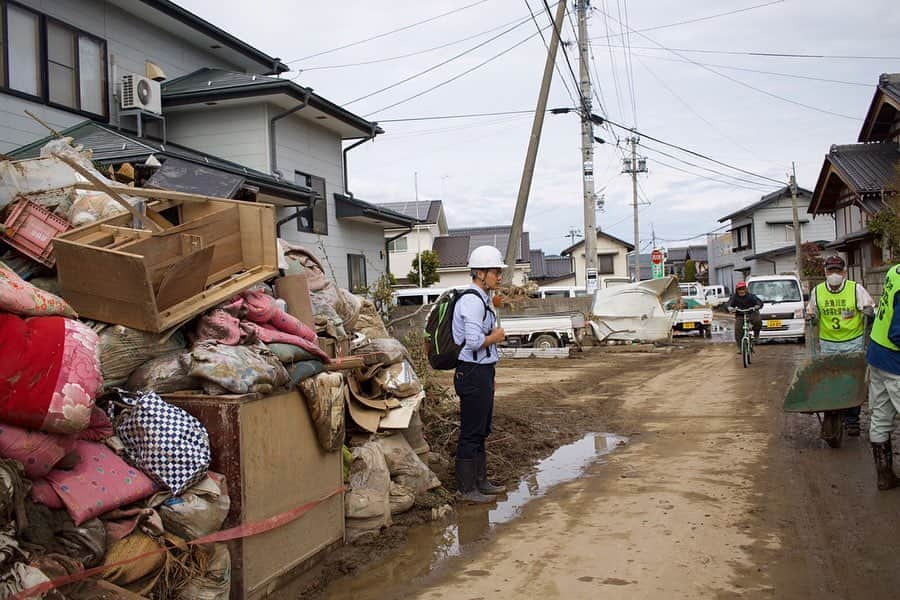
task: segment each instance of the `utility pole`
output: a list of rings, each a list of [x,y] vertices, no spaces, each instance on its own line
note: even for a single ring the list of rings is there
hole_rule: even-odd
[[[516,206],[512,222],[510,234],[505,256],[507,267],[504,271],[502,280],[504,284],[512,284],[515,266],[524,224],[524,219],[528,201],[547,104],[551,82],[559,44],[559,34],[562,30],[565,16],[566,0],[560,0],[557,6],[553,30],[544,69],[542,82],[530,136],[528,149],[518,192]]]
[[[796,171],[794,163],[792,160],[792,173],[789,177],[789,182],[792,201],[792,224],[794,232],[796,260],[796,269],[797,277],[802,277],[802,259],[801,248],[802,244],[800,227],[798,215],[797,196]]]
[[[585,255],[585,284],[587,293],[591,295],[595,291],[597,283],[597,244],[596,221],[596,202],[594,186],[593,159],[593,150],[594,138],[591,118],[592,96],[590,74],[588,63],[589,57],[589,43],[587,31],[587,18],[590,0],[577,0],[578,33],[581,116],[583,193]]]
[[[574,227],[570,227],[569,231],[565,237],[568,237],[570,240],[570,246],[575,244],[575,238],[581,235],[580,231]]]
[[[634,237],[634,248],[633,275],[634,281],[640,281],[640,247],[639,230],[638,207],[638,196],[637,177],[638,173],[647,173],[646,158],[637,156],[636,149],[639,139],[636,135],[626,139],[631,145],[631,159],[627,158],[623,159],[624,167],[622,173],[631,173],[633,186],[633,215]]]
[[[421,239],[420,232],[416,229],[417,247],[417,259],[418,285],[419,289],[423,287],[422,261],[421,254]],[[417,217],[418,217],[418,195],[417,172],[414,172],[414,183],[415,197]]]

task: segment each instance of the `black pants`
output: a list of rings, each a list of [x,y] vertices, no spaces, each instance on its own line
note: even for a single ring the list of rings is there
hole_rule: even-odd
[[[463,362],[457,366],[454,378],[454,388],[460,400],[460,430],[456,457],[460,459],[476,459],[485,454],[485,440],[491,432],[491,427],[494,399],[494,390],[495,368],[493,364],[485,365]]]
[[[751,328],[755,337],[758,337],[762,326],[762,320],[759,311],[755,311],[751,313],[735,314],[735,320],[734,335],[735,341],[740,349],[741,342],[743,335],[743,320],[745,317],[749,318]]]

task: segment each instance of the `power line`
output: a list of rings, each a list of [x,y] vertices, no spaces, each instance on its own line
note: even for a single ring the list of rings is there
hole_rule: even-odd
[[[358,45],[371,41],[385,37],[389,35],[410,29],[465,10],[472,7],[488,2],[490,0],[478,0],[472,3],[429,18],[364,39],[319,52],[289,61],[285,64],[291,64]]]
[[[670,164],[658,158],[654,158],[654,163],[658,164],[670,169],[677,171],[699,178],[711,181],[724,185],[737,187],[758,192],[761,191],[768,191],[767,188],[759,187],[753,187],[737,183],[733,181],[726,181],[697,173]],[[646,146],[642,146],[646,149],[656,153],[657,151]],[[752,184],[755,186],[761,186],[761,184]]]
[[[510,21],[475,34],[436,46],[412,52],[394,56],[352,63],[316,66],[299,69],[300,72],[305,72],[318,70],[347,68],[394,61],[424,54],[455,45],[471,40],[504,28],[514,24],[520,24],[528,21],[530,17]]]
[[[696,164],[648,145],[644,144],[641,146],[646,149],[663,155],[688,165],[722,176],[726,177],[745,183],[753,185],[762,186],[759,182],[742,178],[737,176],[721,172],[711,168]],[[783,183],[779,182],[779,186],[783,186]],[[773,184],[765,184],[771,186]]]
[[[701,68],[735,83],[763,94],[795,105],[827,114],[856,121],[860,121],[861,119],[814,106],[790,99],[757,87],[703,65],[687,57],[672,49],[668,48],[642,33],[638,33],[641,37],[662,48],[701,67]]]
[[[768,52],[750,51],[736,51],[701,49],[673,48],[663,46],[658,44],[658,47],[632,46],[633,49],[676,52],[697,53],[752,56],[771,58],[801,58],[824,59],[865,60],[900,60],[900,56],[877,56],[855,55],[836,55]],[[593,41],[602,41],[606,38],[592,38]],[[653,43],[658,43],[653,40],[641,35]],[[620,44],[613,44],[612,47],[620,47]],[[634,32],[640,34],[639,30]]]
[[[418,72],[379,89],[343,103],[344,106],[349,105],[387,91],[437,69],[466,55],[476,50],[505,35],[527,23],[527,19],[493,36],[449,58]]]
[[[608,46],[608,51],[612,73],[613,82],[616,95],[617,106],[620,114],[624,119],[625,114],[622,105],[620,89],[618,78],[618,72],[614,57],[614,54],[611,46]],[[602,12],[604,19],[604,25],[608,36],[609,34],[609,25],[606,10],[606,0],[601,0],[604,9]]]
[[[698,61],[691,61],[675,58],[656,56],[650,56],[637,54],[637,56],[648,59],[701,65],[709,67],[714,67],[729,70],[735,70],[754,73],[815,81],[848,85],[869,88],[872,84],[868,83],[839,80],[802,75],[753,69],[728,65],[724,65],[711,63],[702,63]]]
[[[577,84],[580,82],[580,79],[575,73],[565,44],[560,44],[561,49],[570,73],[576,85],[580,102],[579,103],[583,112],[586,112],[586,101],[582,94],[580,89]],[[547,0],[542,0],[542,1],[551,24],[559,40],[562,40],[562,32],[555,22],[551,8]],[[587,118],[589,115],[585,115]]]
[[[720,230],[725,228],[729,226],[729,224],[725,224],[708,231],[704,232],[694,236],[678,239],[669,239],[657,237],[657,240],[668,242],[682,242],[691,241],[701,237],[715,233]]]
[[[774,1],[743,8],[692,19],[636,30],[635,33],[640,33],[689,24],[713,19],[740,13],[777,4],[784,2],[784,0],[774,0]],[[602,36],[598,38],[592,38],[596,40],[605,39],[615,37],[619,34],[615,34],[611,36]]]
[[[466,75],[480,68],[515,49],[537,36],[539,32],[532,34],[508,48],[494,55],[482,62],[452,77],[426,89],[389,105],[385,106],[363,115],[365,117],[387,110],[431,92],[461,78]],[[547,26],[545,29],[551,27]]]
[[[633,64],[631,54],[630,26],[628,24],[628,19],[627,0],[623,0],[624,8],[624,26],[626,33],[623,39],[624,41],[623,55],[625,60],[627,79],[629,85],[632,109],[632,122],[637,128],[636,99],[634,81],[634,77]],[[621,20],[622,14],[622,8],[619,8],[619,15]]]
[[[533,109],[528,110],[504,111],[480,113],[475,113],[451,115],[435,116],[414,117],[393,119],[379,120],[378,123],[389,123],[404,122],[421,121],[440,120],[455,119],[510,115],[534,113]],[[555,109],[548,109],[548,113]]]

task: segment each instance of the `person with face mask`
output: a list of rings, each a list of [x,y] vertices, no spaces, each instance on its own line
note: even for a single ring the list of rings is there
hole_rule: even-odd
[[[811,292],[807,312],[808,316],[819,323],[819,344],[821,354],[825,355],[860,352],[864,351],[865,317],[873,318],[875,302],[863,286],[846,278],[846,263],[840,256],[834,255],[825,259],[825,271],[826,281],[817,285]],[[844,411],[845,428],[849,436],[860,436],[860,425],[859,420],[860,406]]]
[[[762,320],[759,311],[763,306],[763,302],[755,295],[749,292],[746,282],[742,281],[736,284],[735,292],[731,297],[728,303],[727,308],[729,312],[734,313],[736,309],[745,310],[755,308],[754,312],[746,313],[738,313],[735,317],[734,335],[739,355],[741,351],[741,342],[743,335],[743,319],[749,319],[754,335],[754,342],[758,342],[760,333],[762,326]]]

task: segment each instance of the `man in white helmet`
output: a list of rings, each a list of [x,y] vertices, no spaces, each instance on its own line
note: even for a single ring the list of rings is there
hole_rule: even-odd
[[[498,249],[491,246],[481,246],[473,249],[468,262],[473,284],[467,289],[476,292],[461,295],[455,305],[452,323],[453,339],[461,346],[454,378],[454,388],[460,400],[460,430],[456,458],[456,473],[459,490],[466,501],[479,503],[492,502],[495,498],[494,494],[505,492],[505,487],[494,485],[487,478],[485,440],[490,435],[494,398],[495,366],[499,359],[497,344],[505,340],[503,328],[496,327],[497,321],[488,292],[500,286],[502,270],[506,266]]]

